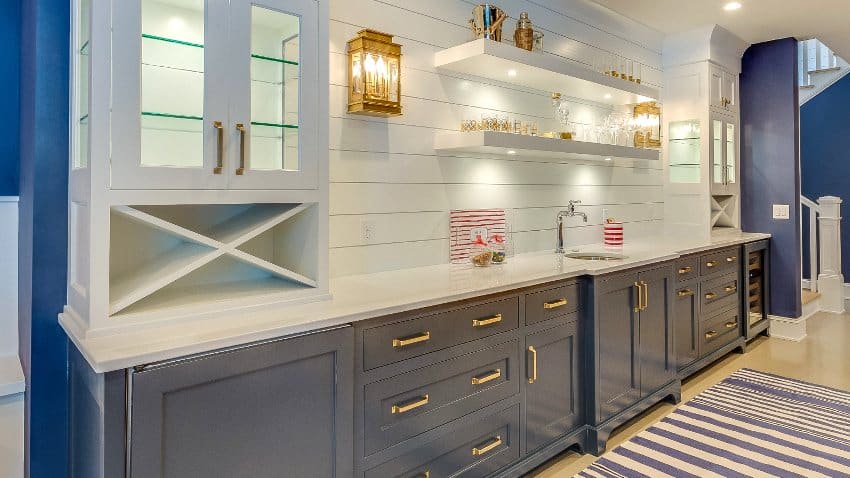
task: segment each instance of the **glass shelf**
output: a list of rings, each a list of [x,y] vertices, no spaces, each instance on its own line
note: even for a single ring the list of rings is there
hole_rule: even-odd
[[[699,183],[701,174],[700,141],[699,135],[700,131],[699,122],[695,120],[671,122],[669,126],[669,133],[670,137],[668,141],[669,153],[669,179],[670,183],[689,184]]]
[[[146,34],[143,33],[141,38],[184,46],[199,48],[204,48],[203,44],[185,41],[156,35]],[[294,61],[262,55],[256,54],[252,54],[251,57],[256,59],[291,65],[298,65],[299,63]]]
[[[186,115],[161,112],[154,112],[142,111],[141,116],[175,119],[181,120],[202,121],[204,117],[192,115]],[[265,127],[283,129],[299,129],[298,125],[265,122],[253,121],[249,124],[253,126]],[[82,121],[87,118],[87,115],[79,121]]]

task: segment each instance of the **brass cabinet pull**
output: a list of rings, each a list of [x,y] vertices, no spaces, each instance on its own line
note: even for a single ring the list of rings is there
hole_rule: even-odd
[[[717,294],[712,292],[708,292],[710,293],[706,293],[704,297],[708,300],[711,300],[717,297]]]
[[[236,170],[235,175],[243,175],[245,171],[246,144],[245,139],[246,133],[246,129],[243,123],[237,123],[235,128],[239,131],[240,139],[240,159],[239,166]]]
[[[706,333],[705,336],[706,339],[710,339],[718,335],[718,332],[713,330]]]
[[[491,442],[486,445],[482,446],[481,448],[475,447],[472,448],[472,456],[480,456],[485,454],[491,451],[501,445],[502,441],[501,436],[496,436]]]
[[[391,411],[392,414],[399,414],[407,412],[423,406],[429,404],[429,395],[425,394],[419,398],[407,403],[403,404],[396,404],[392,406]]]
[[[731,329],[731,328],[735,328],[737,326],[737,322],[732,321],[725,323],[726,328]]]
[[[566,298],[562,298],[555,301],[549,302],[544,303],[543,306],[544,309],[553,309],[561,307],[565,305],[567,305],[568,301]]]
[[[223,170],[224,141],[224,132],[223,123],[220,121],[214,121],[213,126],[217,131],[217,161],[216,165],[213,170],[213,174],[221,174]]]
[[[731,256],[726,258],[726,262],[730,263],[735,261],[736,259],[737,261],[737,256]]]
[[[706,263],[706,267],[711,268],[715,267],[717,264],[717,262],[715,261],[710,261]]]
[[[732,292],[737,290],[737,286],[733,285],[729,285],[731,286],[726,286],[724,289],[725,292]]]
[[[497,314],[492,317],[487,319],[472,319],[472,327],[479,327],[486,326],[494,324],[501,322],[503,318],[501,314]]]
[[[641,281],[641,283],[643,290],[644,295],[643,306],[642,310],[646,310],[648,307],[649,303],[648,298],[649,298],[648,289],[648,285],[645,281]]]
[[[678,269],[678,274],[685,274],[689,273],[693,271],[693,269],[691,266],[688,266]]]
[[[501,377],[501,369],[496,369],[484,375],[472,377],[471,381],[472,385],[478,385],[486,383],[497,379]]]
[[[636,293],[637,303],[633,310],[635,312],[639,312],[643,309],[642,298],[643,300],[642,291],[642,285],[638,282],[634,282],[634,286],[636,289]]]
[[[402,338],[398,338],[394,339],[392,344],[394,348],[399,348],[414,344],[428,341],[431,337],[430,331],[425,331],[424,333]]]
[[[529,346],[528,349],[532,356],[532,360],[531,375],[528,379],[528,384],[533,384],[537,379],[537,351],[533,346]]]
[[[678,291],[677,294],[680,297],[689,297],[694,295],[694,291],[691,289],[685,289]]]
[[[427,470],[419,475],[418,474],[419,478],[430,478],[430,470]]]

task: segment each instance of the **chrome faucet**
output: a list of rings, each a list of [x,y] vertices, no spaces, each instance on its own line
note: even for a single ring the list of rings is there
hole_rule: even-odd
[[[567,209],[559,212],[556,217],[557,233],[557,243],[555,253],[564,253],[564,236],[563,229],[564,217],[582,216],[584,222],[587,223],[587,215],[583,212],[575,212],[575,204],[581,204],[581,200],[570,200]]]

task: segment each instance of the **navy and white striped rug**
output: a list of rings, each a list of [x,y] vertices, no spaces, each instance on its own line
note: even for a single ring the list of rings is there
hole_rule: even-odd
[[[592,465],[577,475],[584,478],[639,477],[811,477],[850,477],[850,392],[842,391],[743,368],[683,405],[661,421],[601,457]]]

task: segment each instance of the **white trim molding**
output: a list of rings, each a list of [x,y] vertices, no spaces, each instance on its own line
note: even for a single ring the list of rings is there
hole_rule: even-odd
[[[809,317],[792,318],[770,315],[769,318],[770,322],[769,337],[798,342],[806,338],[806,322]]]

